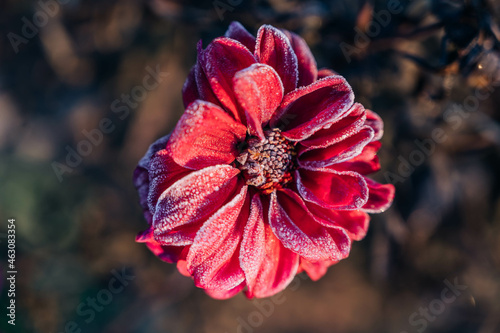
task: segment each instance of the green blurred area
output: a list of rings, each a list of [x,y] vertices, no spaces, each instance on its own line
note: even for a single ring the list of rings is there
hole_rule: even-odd
[[[368,31],[373,14],[388,9],[390,1],[223,0],[219,1],[130,0],[114,1],[6,1],[0,2],[0,256],[2,267],[0,332],[238,332],[418,332],[423,326],[420,310],[440,298],[447,281],[457,281],[468,287],[431,320],[426,318],[425,332],[500,332],[500,127],[500,94],[493,78],[500,78],[500,64],[497,45],[480,35],[481,49],[461,47],[443,59],[442,38],[463,31],[453,24],[464,25],[455,13],[465,5],[460,1],[400,1],[402,11],[391,16],[366,48],[355,43],[358,31]],[[134,167],[152,142],[172,130],[183,111],[181,89],[190,67],[196,62],[196,42],[202,38],[204,45],[224,32],[232,20],[240,21],[253,33],[264,23],[295,31],[309,43],[320,67],[332,68],[347,78],[356,93],[356,100],[381,115],[386,125],[380,157],[383,169],[374,177],[383,183],[400,176],[393,208],[373,217],[367,238],[354,244],[350,257],[331,268],[319,282],[299,278],[276,300],[249,301],[241,295],[226,301],[213,300],[177,272],[175,266],[163,263],[133,238],[146,226],[132,181]],[[5,277],[7,258],[7,218],[16,218],[16,327],[7,324],[5,305],[9,302]],[[68,151],[77,149],[88,133],[100,128],[103,119],[108,119],[109,132],[89,148],[89,153],[63,172],[56,165],[67,165]],[[127,103],[123,96],[144,85],[144,78],[157,69],[164,73],[158,86],[146,91],[140,102]],[[489,93],[470,113],[454,113],[454,105],[464,106],[477,91]],[[471,1],[498,22],[500,11],[499,2]],[[43,20],[40,10],[49,14],[31,38],[22,34],[26,21]],[[425,143],[439,127],[448,139],[432,145],[432,153],[425,154]],[[342,42],[358,48],[347,58]],[[120,287],[116,274],[131,276]],[[24,38],[13,47],[11,32]],[[93,308],[88,301],[94,298],[106,301]],[[417,162],[416,150],[426,157]]]

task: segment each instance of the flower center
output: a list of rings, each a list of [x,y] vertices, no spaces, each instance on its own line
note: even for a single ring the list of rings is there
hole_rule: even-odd
[[[274,189],[282,187],[292,179],[290,172],[294,169],[294,163],[293,158],[296,154],[294,145],[281,135],[281,131],[275,128],[264,132],[266,139],[262,141],[256,138],[251,138],[247,141],[248,147],[236,158],[242,173],[246,180],[246,184],[251,185],[263,190],[264,194],[271,193]]]

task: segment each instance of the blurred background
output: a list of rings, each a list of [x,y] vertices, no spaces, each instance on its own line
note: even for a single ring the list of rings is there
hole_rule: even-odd
[[[2,267],[0,332],[293,332],[407,332],[500,332],[500,118],[499,1],[419,0],[366,1],[362,0],[218,0],[212,1],[148,0],[80,0],[1,0],[0,7],[0,258]],[[395,184],[397,192],[394,204],[387,212],[373,216],[369,232],[364,241],[354,243],[350,257],[331,268],[318,283],[300,277],[277,299],[250,301],[241,295],[226,301],[213,300],[177,272],[175,266],[163,263],[133,238],[146,226],[132,181],[133,170],[151,142],[170,132],[183,112],[181,89],[190,67],[196,62],[196,42],[202,38],[204,45],[224,32],[232,20],[239,20],[253,35],[262,23],[295,31],[307,41],[320,66],[334,68],[352,84],[357,100],[381,115],[386,125],[380,157],[383,168],[374,178]],[[16,326],[7,324],[7,218],[16,218]]]

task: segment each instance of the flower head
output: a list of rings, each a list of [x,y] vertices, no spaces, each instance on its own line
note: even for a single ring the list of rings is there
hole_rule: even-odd
[[[348,256],[352,240],[360,240],[365,236],[369,221],[368,213],[382,212],[390,206],[394,195],[394,186],[379,184],[365,176],[380,169],[377,155],[383,130],[382,120],[375,114],[354,101],[354,94],[345,79],[329,70],[317,70],[315,59],[303,39],[293,33],[265,25],[260,28],[256,39],[238,23],[233,21],[224,37],[217,38],[204,49],[198,46],[198,61],[191,71],[183,89],[183,98],[186,109],[173,132],[154,143],[140,162],[134,174],[134,179],[149,228],[137,236],[137,242],[144,242],[159,257],[168,263],[176,263],[180,272],[193,278],[196,284],[214,298],[230,298],[243,289],[248,297],[268,297],[284,289],[298,272],[305,271],[314,281],[324,275],[329,266]]]

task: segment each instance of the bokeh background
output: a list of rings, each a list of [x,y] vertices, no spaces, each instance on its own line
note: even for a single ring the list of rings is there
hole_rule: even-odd
[[[500,118],[499,1],[419,0],[406,1],[324,0],[222,0],[218,1],[134,0],[40,0],[1,0],[0,7],[0,256],[2,267],[0,332],[329,332],[500,332]],[[358,101],[382,115],[386,125],[380,157],[383,168],[374,178],[396,184],[396,200],[388,212],[373,216],[369,233],[363,241],[355,243],[349,258],[334,266],[318,283],[300,278],[275,301],[249,301],[241,295],[226,301],[213,300],[177,272],[174,265],[164,264],[133,238],[146,227],[132,182],[132,170],[151,142],[172,130],[183,111],[181,89],[188,72],[196,59],[196,42],[202,38],[204,45],[224,32],[233,19],[241,22],[253,33],[265,23],[297,32],[308,42],[320,66],[333,68],[351,82]],[[16,327],[6,324],[7,218],[16,218],[17,254]],[[66,164],[68,149],[76,149],[87,132],[97,128],[105,118],[113,129],[58,178],[53,166]],[[126,105],[122,96],[140,88],[149,71],[161,71],[160,84]],[[109,283],[119,271],[134,278],[108,301]],[[451,303],[440,302],[447,281],[464,286]],[[99,297],[107,302],[89,311],[88,299]],[[426,317],[418,311],[431,306],[438,315]],[[430,141],[436,128],[446,139]],[[381,11],[399,8],[385,20]],[[36,31],[25,26],[36,21]]]

